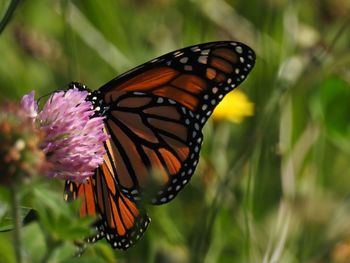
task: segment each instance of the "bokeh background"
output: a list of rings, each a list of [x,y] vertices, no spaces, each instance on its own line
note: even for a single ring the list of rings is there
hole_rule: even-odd
[[[247,105],[238,113],[224,109],[228,114],[242,114],[237,119],[212,117],[204,129],[205,139],[198,168],[190,183],[171,203],[157,207],[147,206],[152,222],[142,240],[134,247],[125,252],[112,250],[104,240],[89,246],[81,258],[72,257],[76,250],[73,240],[87,232],[90,220],[80,220],[77,216],[78,204],[64,204],[63,199],[63,182],[35,176],[18,189],[23,216],[32,207],[39,212],[40,220],[32,222],[21,229],[25,262],[232,262],[335,263],[350,262],[350,0],[318,0],[298,1],[276,0],[259,1],[219,0],[161,0],[47,1],[20,1],[10,22],[0,36],[0,100],[19,100],[22,95],[34,89],[39,96],[63,88],[72,80],[83,82],[93,89],[131,68],[165,53],[188,45],[217,40],[238,40],[251,46],[257,52],[257,63],[247,80],[238,89],[243,93],[232,99],[231,108],[242,104]],[[11,231],[2,231],[0,235],[0,262],[9,263],[15,262]],[[2,230],[8,229],[12,224],[9,209],[9,194],[6,186],[0,186],[0,221]],[[0,16],[4,15],[11,1],[2,0],[0,4]]]

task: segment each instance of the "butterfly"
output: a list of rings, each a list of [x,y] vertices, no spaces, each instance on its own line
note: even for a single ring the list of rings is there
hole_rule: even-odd
[[[200,148],[203,140],[202,129],[215,108],[225,95],[245,80],[255,63],[255,52],[242,42],[223,41],[200,44],[181,49],[156,58],[113,79],[95,91],[90,91],[87,99],[91,101],[98,116],[104,116],[105,131],[110,137],[104,145],[106,151],[103,164],[96,170],[94,175],[85,182],[66,181],[64,195],[66,201],[81,199],[80,216],[96,216],[95,234],[87,239],[88,242],[94,242],[105,237],[112,247],[125,250],[134,245],[143,235],[151,220],[143,207],[143,202],[158,205],[171,201],[188,183],[198,164]],[[85,85],[73,81],[68,88],[88,89]]]

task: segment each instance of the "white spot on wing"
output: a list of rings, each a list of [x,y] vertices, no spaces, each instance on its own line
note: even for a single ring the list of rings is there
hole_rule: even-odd
[[[208,55],[210,51],[211,50],[207,49],[200,52],[202,53],[200,54],[204,55]]]
[[[208,57],[206,56],[201,56],[198,58],[198,62],[202,64],[207,64],[207,61]]]
[[[174,56],[177,57],[182,56],[184,53],[180,51],[178,51],[174,53]]]
[[[201,50],[198,46],[195,46],[190,49],[194,52],[197,52]]]
[[[237,53],[241,54],[243,51],[242,47],[240,46],[236,46],[236,48],[235,49]]]
[[[180,59],[180,62],[184,64],[188,62],[188,57],[184,57]]]

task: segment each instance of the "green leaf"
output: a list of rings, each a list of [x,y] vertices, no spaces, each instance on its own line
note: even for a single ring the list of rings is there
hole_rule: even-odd
[[[329,135],[331,140],[332,140],[343,149],[348,149],[350,152],[350,88],[345,81],[336,76],[334,76],[324,81],[320,87],[320,105],[321,111],[326,129]]]
[[[47,189],[38,188],[34,190],[35,198],[35,207],[39,214],[40,221],[44,227],[55,239],[62,240],[79,240],[91,234],[91,225],[95,219],[91,217],[80,218],[78,213],[80,204],[80,200],[68,203],[63,200],[62,195]]]
[[[0,262],[13,263],[15,262],[14,253],[13,247],[11,241],[12,241],[12,237],[10,233],[5,233],[7,234],[0,234]]]

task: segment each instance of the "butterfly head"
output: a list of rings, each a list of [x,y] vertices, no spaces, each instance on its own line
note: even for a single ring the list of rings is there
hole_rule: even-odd
[[[92,91],[88,89],[87,86],[81,83],[77,82],[71,82],[68,84],[68,88],[70,89],[74,89],[74,88],[79,90],[80,91],[86,91],[90,92]]]
[[[107,111],[109,107],[108,106],[104,104],[102,96],[100,91],[98,90],[92,91],[84,84],[77,82],[72,82],[68,84],[68,88],[71,89],[77,89],[81,91],[88,91],[88,95],[86,98],[86,100],[91,102],[95,110],[95,116],[104,116]]]

